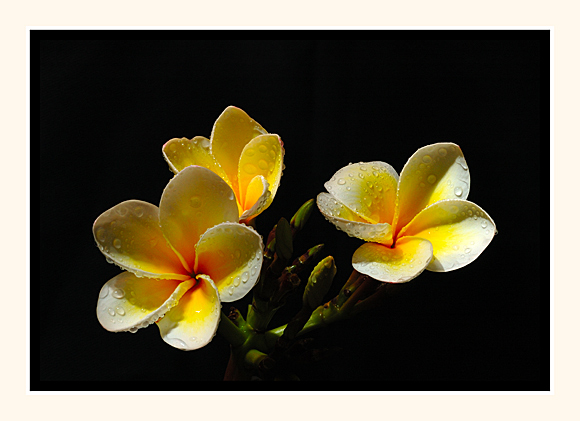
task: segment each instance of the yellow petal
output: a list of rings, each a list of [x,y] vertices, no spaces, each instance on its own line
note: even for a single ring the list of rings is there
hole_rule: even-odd
[[[256,176],[263,176],[267,181],[269,185],[270,197],[265,205],[266,209],[270,204],[277,191],[279,185],[282,172],[284,150],[278,135],[270,135],[269,134],[259,136],[251,140],[244,148],[239,161],[238,176],[240,192],[242,199],[242,203],[247,202],[247,189]],[[252,208],[246,205],[245,209]]]
[[[131,200],[123,202],[108,210],[98,217],[93,226],[94,237],[101,251],[108,259],[124,269],[128,270],[139,276],[154,278],[179,279],[189,279],[188,272],[181,263],[179,257],[168,244],[159,226],[159,208],[149,203],[136,200]]]
[[[165,143],[162,149],[164,157],[171,169],[175,174],[187,167],[191,165],[196,165],[204,167],[210,170],[218,175],[232,187],[226,174],[210,151],[210,141],[202,136],[197,136],[192,139],[182,138],[174,138]]]
[[[262,252],[263,246],[261,237],[251,228],[241,224],[233,223],[223,223],[208,230],[202,237],[197,245],[197,250],[195,269],[195,273],[209,275],[218,288],[221,300],[225,302],[235,301],[246,295],[257,282],[261,268],[263,256]]]
[[[204,167],[196,166],[191,166],[182,170],[169,182],[162,195],[160,206],[160,223],[162,232],[176,250],[183,256],[190,269],[195,261],[195,245],[203,233],[209,228],[226,221],[237,222],[239,215],[235,197],[231,188],[217,175]]]
[[[238,191],[238,167],[242,151],[248,142],[260,135],[267,134],[267,131],[251,118],[242,110],[229,105],[217,119],[212,130],[211,137],[211,149],[212,153],[225,171],[233,185],[235,191]]]
[[[240,217],[240,221],[244,220],[248,221],[258,215],[270,205],[271,201],[271,194],[269,190],[269,185],[266,179],[261,175],[255,177],[250,183],[246,191],[244,208],[245,210]]]
[[[331,180],[325,183],[325,188],[337,199],[361,217],[372,223],[392,223],[395,210],[395,203],[398,180],[398,176],[395,170],[388,164],[376,161],[365,163],[351,164],[341,169],[335,173]]]
[[[360,217],[350,209],[328,193],[320,193],[317,197],[317,204],[320,211],[326,219],[345,232],[350,236],[369,241],[381,243],[389,245],[392,243],[392,232],[390,224],[386,223],[381,223],[373,224]]]
[[[423,209],[431,204],[441,200],[450,199],[465,199],[468,195],[470,184],[470,178],[468,168],[461,149],[457,145],[450,143],[438,143],[420,148],[407,162],[401,173],[398,190],[397,209],[395,217],[394,227],[396,234]]]
[[[427,269],[432,271],[441,272],[449,271],[461,268],[477,258],[493,239],[496,229],[493,221],[485,211],[473,203],[463,200],[445,200],[433,204],[422,211],[401,231],[400,235],[409,235],[427,239],[432,243],[434,257]]]
[[[97,316],[99,321],[104,328],[113,332],[130,331],[134,333],[140,328],[146,327],[160,318],[174,306],[186,291],[194,285],[193,280],[181,281],[166,279],[161,280],[155,279],[139,278],[128,272],[123,272],[107,282],[100,291],[97,307]]]
[[[172,346],[182,350],[192,350],[200,348],[210,342],[215,335],[220,318],[220,302],[216,286],[209,277],[198,276],[196,285],[185,293],[177,305],[173,308],[157,323],[163,340]]]
[[[391,248],[383,245],[371,243],[367,243],[358,248],[353,255],[352,260],[353,268],[359,272],[368,275],[377,280],[392,283],[400,283],[407,282],[418,276],[428,265],[433,255],[433,250],[429,241],[416,237],[406,237],[397,240],[395,248]]]

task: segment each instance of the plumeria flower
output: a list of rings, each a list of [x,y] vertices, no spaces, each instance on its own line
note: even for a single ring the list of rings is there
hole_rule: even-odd
[[[475,204],[466,200],[470,185],[469,171],[461,149],[453,143],[440,143],[420,148],[406,163],[400,177],[390,165],[383,162],[374,162],[351,164],[339,170],[325,185],[329,193],[321,193],[317,199],[319,209],[327,219],[351,236],[368,241],[355,251],[351,262],[355,270],[380,281],[394,283],[407,282],[419,275],[425,269],[437,272],[445,272],[461,268],[476,259],[492,240],[496,231],[494,222],[486,212]]]
[[[209,169],[221,177],[234,191],[240,216],[240,221],[248,221],[257,216],[271,204],[280,183],[283,167],[284,148],[280,137],[275,134],[270,134],[242,110],[229,105],[214,124],[210,139],[199,136],[192,139],[176,138],[169,140],[162,148],[164,156],[171,170],[176,173],[191,165],[199,165]]]
[[[98,246],[109,262],[116,264],[127,271],[109,280],[101,289],[97,307],[97,316],[103,327],[112,332],[128,331],[133,332],[156,321],[164,341],[179,349],[192,350],[206,345],[215,335],[220,317],[221,301],[228,302],[242,298],[256,283],[262,263],[263,240],[253,229],[238,222],[238,210],[233,192],[226,182],[208,169],[198,166],[191,166],[184,169],[170,181],[163,192],[159,207],[143,201],[130,200],[113,207],[98,217],[93,226],[93,233]]]

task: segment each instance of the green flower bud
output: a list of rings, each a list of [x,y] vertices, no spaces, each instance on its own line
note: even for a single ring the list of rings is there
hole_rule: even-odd
[[[324,297],[329,290],[337,270],[332,256],[328,256],[317,264],[312,271],[305,289],[303,297],[303,304],[314,310],[322,301]]]
[[[315,203],[314,199],[310,199],[302,205],[292,218],[290,222],[290,226],[292,230],[292,233],[294,233],[301,230],[304,226],[308,220],[314,208]]]

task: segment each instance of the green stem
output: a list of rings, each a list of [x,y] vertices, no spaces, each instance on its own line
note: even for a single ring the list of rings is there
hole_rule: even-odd
[[[247,339],[248,335],[246,331],[237,327],[222,311],[220,321],[218,328],[218,333],[228,341],[233,347],[237,347],[242,345]]]

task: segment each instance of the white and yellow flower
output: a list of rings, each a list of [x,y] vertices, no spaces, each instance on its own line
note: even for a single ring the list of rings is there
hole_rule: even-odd
[[[197,349],[207,344],[215,335],[220,317],[221,303],[240,299],[253,287],[258,278],[262,262],[263,239],[251,228],[238,223],[238,209],[233,191],[219,176],[201,166],[191,166],[184,169],[170,181],[163,192],[159,207],[146,202],[130,200],[113,207],[98,217],[93,226],[93,233],[99,248],[109,261],[127,270],[107,282],[100,291],[97,307],[97,317],[105,329],[115,332],[136,330],[156,322],[165,341],[174,347],[185,350]]]
[[[495,224],[489,215],[477,205],[466,200],[470,185],[469,171],[461,149],[453,143],[440,143],[420,148],[406,163],[400,177],[390,165],[383,162],[374,162],[351,164],[338,171],[325,186],[329,193],[320,193],[317,199],[318,208],[328,220],[350,235],[368,241],[356,250],[352,259],[354,269],[377,280],[394,283],[407,282],[419,275],[425,269],[438,272],[445,272],[461,268],[476,259],[493,239],[496,231]]]
[[[248,221],[257,216],[271,204],[280,183],[283,167],[284,147],[279,135],[269,133],[239,108],[228,106],[215,122],[209,139],[199,136],[192,139],[176,138],[169,140],[162,148],[164,157],[175,174],[191,165],[198,165],[209,169],[221,177],[234,191],[241,221]]]

